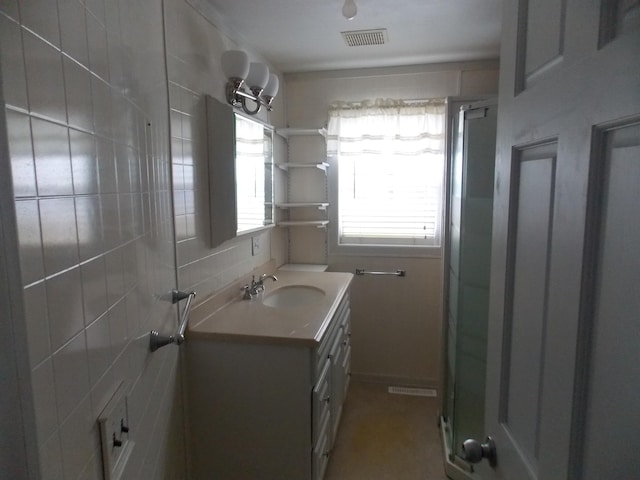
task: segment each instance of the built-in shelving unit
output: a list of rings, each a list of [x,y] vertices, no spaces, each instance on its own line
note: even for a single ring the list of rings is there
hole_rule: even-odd
[[[289,261],[293,264],[321,264],[326,268],[327,257],[326,230],[329,223],[327,212],[329,205],[327,191],[327,172],[330,164],[326,161],[326,146],[327,130],[323,128],[282,128],[276,130],[276,133],[286,139],[288,146],[288,162],[275,164],[287,174],[287,191],[286,200],[276,203],[277,214],[276,225],[288,229],[289,249]]]
[[[327,134],[326,128],[309,129],[301,128],[276,128],[276,133],[287,139],[291,136],[301,136],[320,135],[326,138]]]
[[[326,210],[330,203],[324,202],[298,202],[296,203],[280,203],[276,204],[276,207],[281,209],[300,208],[316,208],[319,210]]]
[[[282,221],[278,222],[278,226],[294,227],[299,226],[313,226],[323,228],[327,226],[329,222],[328,220],[301,220],[299,221]]]
[[[285,163],[276,164],[276,166],[286,171],[292,168],[316,168],[322,170],[326,173],[329,166],[328,162],[308,163],[296,163],[289,162]]]

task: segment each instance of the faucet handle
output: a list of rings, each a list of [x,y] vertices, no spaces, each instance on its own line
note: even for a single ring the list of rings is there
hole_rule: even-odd
[[[247,284],[246,284],[242,287],[243,293],[244,291],[243,298],[244,299],[252,299],[253,295],[253,288],[255,287],[252,287]]]

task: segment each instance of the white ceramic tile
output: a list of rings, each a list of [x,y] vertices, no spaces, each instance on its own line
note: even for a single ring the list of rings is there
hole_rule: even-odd
[[[109,322],[111,346],[115,355],[119,356],[125,347],[128,340],[126,303],[123,298],[109,310]],[[119,373],[116,369],[113,373]]]
[[[175,226],[175,238],[177,242],[182,242],[188,239],[187,230],[187,220],[186,215],[177,215],[174,220]]]
[[[78,264],[78,245],[74,199],[65,197],[42,198],[39,202],[45,273],[51,275]]]
[[[117,249],[105,254],[105,260],[107,287],[108,305],[112,305],[119,301],[124,294],[123,263],[121,249]]]
[[[89,374],[87,363],[87,348],[84,332],[81,332],[63,347],[53,354],[53,360],[54,376],[56,392],[56,399],[59,419],[62,423],[67,417],[78,405],[85,396],[88,395],[90,389]]]
[[[127,242],[133,239],[134,234],[133,215],[133,196],[130,194],[121,194],[118,198],[119,215],[120,219],[121,237],[123,242]]]
[[[96,134],[100,135],[106,138],[112,138],[112,124],[113,120],[111,92],[110,88],[103,80],[91,75],[91,84],[92,100],[94,120],[94,127]]]
[[[58,0],[58,5],[60,24],[61,44],[61,48],[63,52],[83,65],[88,67],[88,56],[87,35],[84,6],[80,0]]]
[[[45,121],[33,118],[32,123],[32,132],[38,194],[42,196],[57,195],[68,195],[73,193],[73,186],[69,145],[68,128]]]
[[[41,282],[24,289],[23,296],[24,294],[25,318],[28,338],[29,358],[32,367],[38,364],[51,354],[47,309],[46,292],[44,282]]]
[[[183,164],[182,160],[183,156],[182,149],[183,141],[179,138],[173,137],[170,139],[171,143],[171,149],[172,161],[174,164]]]
[[[115,383],[113,375],[113,366],[112,366],[106,370],[106,371],[100,379],[95,382],[90,393],[91,401],[91,405],[93,416],[96,420],[98,418],[110,399],[111,399],[118,385]]]
[[[85,4],[87,9],[90,13],[96,17],[96,19],[100,24],[105,25],[106,21],[106,17],[105,4],[104,0],[85,0]]]
[[[98,164],[100,189],[100,193],[117,193],[117,180],[115,164],[115,158],[113,144],[108,140],[97,138],[96,141],[96,151]]]
[[[7,130],[10,151],[12,176],[14,195],[17,197],[36,196],[35,170],[31,138],[31,128],[29,119],[26,115],[9,110],[5,110],[6,114]]]
[[[56,351],[83,329],[84,325],[82,302],[82,290],[80,272],[80,268],[75,268],[46,280],[47,305],[49,317],[50,338],[52,351]]]
[[[193,191],[186,191],[184,192],[185,202],[185,213],[191,213],[191,214],[195,213],[195,207],[196,209],[195,200],[195,192]]]
[[[106,311],[107,307],[106,274],[104,261],[104,257],[100,256],[81,266],[82,287],[85,325],[89,325],[91,323]]]
[[[109,316],[105,314],[100,317],[89,326],[86,330],[87,351],[89,371],[89,377],[92,385],[96,385],[111,365],[115,357],[111,345]]]
[[[92,99],[90,85],[90,72],[74,61],[66,57],[63,57],[63,68],[64,74],[68,121],[69,125],[78,127],[89,131],[93,131],[93,118]]]
[[[0,3],[0,12],[1,12],[17,22],[19,21],[19,17],[18,0],[7,0]]]
[[[99,182],[97,157],[95,139],[92,135],[78,130],[70,129],[69,132],[74,194],[92,194],[99,193]]]
[[[182,162],[186,165],[191,165],[195,164],[193,152],[193,142],[188,140],[183,140],[182,149]]]
[[[51,436],[56,430],[58,420],[55,400],[55,389],[52,362],[49,358],[31,371],[31,383],[33,391],[34,407],[37,433],[39,441],[43,441]]]
[[[173,199],[174,211],[175,215],[185,215],[186,211],[185,191],[181,190],[178,190],[173,192]]]
[[[41,474],[43,479],[52,480],[64,480],[63,474],[61,445],[58,430],[52,436],[39,446],[38,450]]]
[[[187,237],[190,238],[195,238],[196,236],[196,219],[194,214],[188,214],[184,217],[186,217],[187,229]]]
[[[0,66],[3,72],[2,81],[4,100],[7,105],[27,109],[27,96],[25,70],[24,64],[21,33],[19,25],[0,14],[0,43],[3,47],[0,59]]]
[[[123,268],[123,278],[124,284],[123,288],[125,292],[129,292],[133,288],[134,288],[138,281],[138,263],[136,243],[132,242],[122,248]]]
[[[15,204],[17,224],[20,255],[20,262],[23,284],[27,285],[44,277],[44,264],[41,237],[38,202],[35,200],[18,200]]]
[[[116,246],[120,244],[121,238],[120,234],[118,198],[116,194],[100,194],[102,218],[103,220],[103,236],[104,246],[107,250],[115,248]]]
[[[77,479],[97,449],[98,436],[97,429],[97,423],[93,417],[90,406],[89,395],[76,408],[61,426],[60,431],[60,438],[62,446],[62,454],[64,477],[66,479]]]
[[[145,230],[144,220],[145,222],[144,213],[144,197],[142,193],[132,195],[132,203],[133,225],[133,232],[135,237],[138,237],[144,234]]]
[[[99,255],[103,250],[102,227],[100,200],[100,195],[87,195],[75,197],[76,218],[78,235],[78,243],[80,260],[83,261]]]
[[[184,190],[193,190],[196,183],[195,174],[195,168],[191,165],[184,165],[183,169],[184,183]]]
[[[99,450],[96,450],[97,454],[95,453],[78,477],[78,480],[103,480],[102,460],[101,455]]]
[[[60,35],[59,31],[57,5],[52,5],[52,2],[45,0],[29,0],[31,1],[20,2],[20,12],[23,25],[56,46],[60,47]]]
[[[185,177],[184,166],[179,164],[174,164],[172,169],[173,173],[173,190],[185,190]]]
[[[25,30],[23,36],[29,105],[31,111],[65,123],[67,116],[66,111],[61,53],[50,45]]]
[[[108,54],[106,28],[92,15],[88,13],[86,14],[89,61],[91,71],[107,82],[109,81],[109,75]]]

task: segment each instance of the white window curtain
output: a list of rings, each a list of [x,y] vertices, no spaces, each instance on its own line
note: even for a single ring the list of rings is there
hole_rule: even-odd
[[[419,102],[380,100],[355,104],[335,104],[330,109],[328,127],[328,155],[336,157],[338,165],[338,245],[378,245],[439,247],[441,239],[442,188],[444,160],[445,101],[439,99]]]

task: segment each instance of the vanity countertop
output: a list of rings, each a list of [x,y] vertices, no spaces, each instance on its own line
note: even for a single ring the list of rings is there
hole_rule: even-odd
[[[231,301],[222,304],[218,301],[206,301],[194,308],[187,335],[187,339],[273,344],[305,345],[313,346],[319,343],[353,277],[352,273],[292,271],[278,270],[276,274],[278,281],[265,280],[265,290],[250,300],[243,300],[241,291],[234,292]],[[306,285],[322,289],[325,293],[324,297],[301,306],[273,307],[262,304],[263,297],[283,287],[293,285]]]

